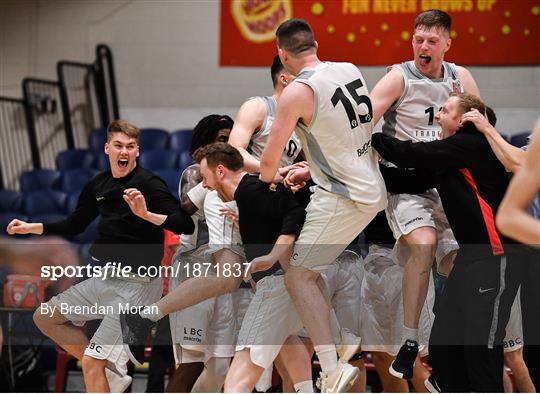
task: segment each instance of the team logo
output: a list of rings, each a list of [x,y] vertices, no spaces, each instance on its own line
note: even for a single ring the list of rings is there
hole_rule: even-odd
[[[454,93],[462,93],[464,91],[462,87],[460,82],[459,81],[457,82],[452,82],[452,89]]]
[[[257,43],[262,43],[274,40],[277,27],[286,20],[291,18],[292,14],[292,5],[290,0],[231,0],[231,12],[234,20],[238,28],[246,40]]]

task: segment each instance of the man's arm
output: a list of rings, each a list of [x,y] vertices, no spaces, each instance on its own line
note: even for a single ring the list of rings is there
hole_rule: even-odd
[[[151,179],[147,185],[145,185],[145,190],[148,195],[149,207],[147,207],[145,198],[142,192],[134,188],[126,189],[123,196],[124,199],[134,214],[151,223],[178,234],[192,234],[195,227],[192,218],[180,208],[178,201],[169,191],[165,183],[160,178],[156,177]]]
[[[472,75],[469,70],[461,66],[456,66],[459,80],[460,80],[463,86],[464,92],[472,94],[480,98],[480,94],[479,89]]]
[[[248,278],[251,273],[263,271],[270,269],[278,260],[281,266],[284,271],[287,271],[294,247],[296,235],[282,234],[277,239],[270,253],[256,258],[251,261],[249,268],[246,274]]]
[[[192,201],[188,193],[190,191],[196,187],[202,180],[199,166],[191,166],[183,172],[179,187],[180,204],[182,209],[190,216],[194,214],[200,207]],[[201,204],[202,207],[202,201]]]
[[[496,156],[508,171],[515,173],[522,165],[525,160],[525,151],[510,144],[506,141],[478,110],[475,109],[462,115],[462,122],[466,122],[469,121],[474,123],[476,127],[486,138]]]
[[[260,179],[268,183],[272,182],[278,169],[281,156],[287,142],[290,138],[297,122],[302,121],[305,125],[309,125],[312,119],[314,102],[314,91],[307,85],[300,82],[293,82],[285,88],[280,97],[277,107],[276,114],[268,140],[267,144],[263,152],[260,164]]]
[[[405,85],[403,76],[400,70],[394,67],[379,80],[371,92],[370,95],[373,111],[373,124],[376,125],[384,114],[402,95]]]
[[[398,194],[402,193],[413,194],[418,194],[423,192],[436,186],[433,172],[426,169],[422,170],[415,170],[390,167],[382,165],[379,165],[381,173],[385,181],[386,187],[388,192]]]
[[[469,157],[474,156],[475,144],[462,135],[457,134],[447,139],[428,142],[422,142],[402,141],[392,137],[379,133],[372,134],[372,145],[383,158],[388,161],[393,163],[399,167],[410,168],[436,168],[440,169],[453,168],[460,168],[466,166],[469,162]]]
[[[99,214],[99,210],[95,199],[92,194],[90,184],[86,184],[80,194],[76,208],[66,219],[51,223],[28,223],[15,218],[7,227],[7,232],[11,235],[16,234],[57,235],[67,237],[82,233],[86,228]]]
[[[240,108],[236,117],[233,128],[229,137],[229,144],[237,148],[241,154],[244,160],[244,169],[250,173],[259,173],[260,169],[260,162],[247,151],[247,148],[253,135],[260,130],[262,126],[267,113],[266,106],[262,100],[254,98],[245,102]]]
[[[509,237],[524,243],[540,248],[540,221],[534,218],[527,213],[527,209],[529,205],[538,193],[540,189],[540,122],[537,122],[533,138],[526,153],[526,159],[522,168],[516,173],[511,182],[504,198],[499,208],[496,218],[496,222],[497,226],[501,232]]]

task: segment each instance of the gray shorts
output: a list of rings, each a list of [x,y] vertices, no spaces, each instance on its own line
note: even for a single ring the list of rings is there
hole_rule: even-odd
[[[60,294],[51,298],[49,304],[53,305],[67,319],[75,325],[80,326],[84,325],[86,321],[101,319],[99,327],[90,340],[84,354],[93,358],[103,360],[108,360],[108,367],[122,375],[127,372],[126,365],[128,357],[123,347],[119,317],[119,313],[131,306],[139,307],[152,304],[161,298],[163,281],[160,277],[147,282],[114,278],[90,278],[71,287]]]

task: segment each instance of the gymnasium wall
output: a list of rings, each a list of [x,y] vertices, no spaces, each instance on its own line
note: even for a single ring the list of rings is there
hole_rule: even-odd
[[[90,62],[94,57],[94,48],[97,43],[107,43],[114,53],[121,115],[143,126],[159,126],[171,129],[193,126],[199,118],[211,112],[227,113],[234,116],[238,107],[247,97],[270,93],[272,88],[268,68],[218,67],[219,2],[206,0],[152,1],[133,0],[117,1],[3,0],[0,4],[0,96],[21,97],[21,80],[28,76],[56,79],[56,61],[63,59]],[[530,67],[470,67],[485,101],[497,110],[500,131],[511,134],[531,128],[540,111],[540,66]],[[370,89],[384,73],[384,67],[364,67],[360,66]],[[450,50],[447,60],[452,60]]]

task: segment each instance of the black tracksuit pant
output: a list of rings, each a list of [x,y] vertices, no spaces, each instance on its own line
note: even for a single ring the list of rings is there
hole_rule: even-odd
[[[537,391],[540,391],[540,250],[524,247],[527,251],[527,261],[524,268],[523,279],[521,287],[521,302],[523,326],[524,353],[524,360],[529,370],[529,373]]]
[[[435,318],[431,334],[429,348],[429,360],[433,370],[433,377],[443,392],[503,392],[503,350],[502,343],[511,308],[521,278],[523,262],[519,257],[513,254],[502,256],[492,257],[471,261],[462,261],[458,255],[455,265],[448,279],[443,293],[435,311]]]

